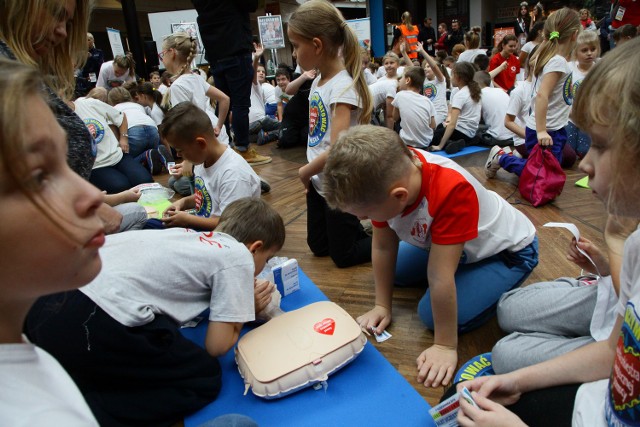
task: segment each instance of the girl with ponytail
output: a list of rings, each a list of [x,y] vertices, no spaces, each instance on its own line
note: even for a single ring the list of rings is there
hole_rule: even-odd
[[[208,84],[203,78],[198,75],[191,73],[191,64],[197,53],[197,40],[185,32],[177,32],[166,37],[163,42],[162,51],[159,55],[168,72],[172,74],[172,83],[164,95],[161,107],[167,111],[179,103],[187,101],[193,103],[208,114],[213,126],[215,134],[219,141],[226,145],[230,144],[224,125],[229,109],[230,101],[228,96],[218,89]],[[217,117],[211,105],[212,100],[217,103],[219,117]]]
[[[566,128],[573,100],[572,79],[572,72],[568,61],[575,47],[578,35],[582,28],[577,12],[566,7],[550,14],[544,25],[544,40],[531,58],[533,83],[530,112],[526,118],[525,145],[528,153],[537,143],[549,150],[562,165],[562,154],[567,138]],[[496,145],[491,151],[485,165],[487,177],[493,177],[501,167],[520,176],[527,160],[509,155]]]
[[[340,12],[327,0],[312,0],[301,5],[292,15],[289,22],[288,33],[298,64],[305,70],[317,69],[319,72],[312,85],[309,98],[309,130],[307,156],[309,163],[299,169],[299,176],[306,190],[308,223],[308,244],[313,253],[318,256],[330,255],[338,267],[345,267],[371,261],[371,238],[364,232],[357,217],[349,214],[331,210],[322,195],[322,172],[330,149],[340,133],[353,125],[370,123],[373,102],[362,69],[359,46],[356,36],[344,20]]]
[[[446,153],[451,154],[455,153],[469,145],[475,145],[479,142],[476,133],[481,116],[481,90],[478,84],[474,79],[475,69],[474,65],[468,62],[457,62],[454,66],[452,77],[452,85],[457,86],[459,90],[452,96],[450,118],[446,128],[442,122],[435,130],[432,145],[428,151],[439,151],[444,149]]]

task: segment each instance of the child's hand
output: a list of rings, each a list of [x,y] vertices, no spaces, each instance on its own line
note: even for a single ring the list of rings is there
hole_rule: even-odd
[[[165,211],[161,220],[166,227],[189,227],[189,222],[190,214],[183,211],[171,211],[170,208]]]
[[[452,379],[457,363],[457,348],[435,344],[422,352],[417,359],[417,366],[418,372],[417,381],[424,384],[425,387],[431,387],[435,388],[441,385],[448,385]]]
[[[214,135],[217,137],[215,138],[219,137],[223,123],[221,124],[219,123],[214,129]]]
[[[123,139],[122,136],[119,140],[119,147],[121,148],[122,152],[126,154],[129,153],[129,149],[128,138],[124,137]]]
[[[255,57],[259,57],[263,55],[264,49],[262,46],[262,44],[254,43],[255,53]]]
[[[498,403],[486,398],[475,392],[472,392],[472,397],[479,408],[474,407],[473,405],[462,398],[460,400],[460,410],[457,417],[458,424],[463,427],[474,426],[483,427],[481,426],[494,427],[521,427],[526,425],[519,417]]]
[[[401,42],[399,48],[400,48],[400,52],[403,53],[406,51],[406,47],[405,42]]]
[[[182,199],[179,200],[171,204],[163,213],[163,217],[171,214],[175,214],[183,209],[183,203]]]
[[[133,188],[132,189],[126,190],[118,194],[121,196],[122,203],[125,203],[136,202],[138,201],[142,193],[138,190],[140,189]]]
[[[363,315],[359,316],[356,320],[363,330],[369,332],[374,332],[378,334],[382,333],[391,322],[392,317],[391,314],[391,310],[385,307],[378,305],[376,305],[373,309]]]
[[[193,176],[193,165],[190,161],[186,160],[183,160],[183,162],[179,164],[179,165],[181,169],[181,175],[185,177],[189,177]]]
[[[537,132],[537,136],[538,142],[542,147],[551,146],[553,145],[553,141],[551,137],[546,131],[541,131],[543,132]]]
[[[570,242],[567,254],[567,259],[575,264],[582,269],[594,273],[598,273],[605,276],[610,275],[609,264],[603,252],[589,240],[582,237],[577,243],[574,237]],[[576,246],[577,246],[589,255],[595,264],[598,271],[593,271],[594,267],[588,259],[583,254],[579,252]]]
[[[459,393],[464,386],[473,394],[475,399],[475,392],[483,397],[488,398],[503,405],[510,405],[518,401],[521,395],[518,383],[515,379],[513,373],[508,374],[478,377],[474,379],[457,385],[457,390]]]
[[[308,80],[312,80],[315,79],[317,74],[316,69],[312,69],[312,70],[305,71],[302,75]]]
[[[416,45],[417,45],[417,49],[419,53],[426,53],[423,47],[423,43],[422,43],[418,41]]]
[[[299,177],[301,181],[305,188],[304,193],[307,194],[309,190],[309,186],[311,185],[311,178],[312,176],[307,173],[307,169],[306,166],[302,166],[304,167],[299,168]]]
[[[255,313],[258,314],[268,306],[272,299],[272,294],[275,288],[274,284],[266,280],[258,279],[254,279],[254,297]]]

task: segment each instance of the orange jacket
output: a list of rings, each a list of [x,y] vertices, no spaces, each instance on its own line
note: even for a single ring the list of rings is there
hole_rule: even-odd
[[[410,59],[414,59],[418,57],[417,48],[419,30],[417,26],[414,25],[412,31],[409,31],[405,24],[403,24],[398,26],[405,40],[407,53]]]

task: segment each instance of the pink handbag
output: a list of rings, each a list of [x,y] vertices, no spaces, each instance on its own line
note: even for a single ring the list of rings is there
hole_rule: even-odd
[[[536,144],[531,151],[520,177],[519,186],[519,190],[523,198],[531,203],[535,207],[541,206],[554,200],[562,191],[566,180],[566,176],[559,163],[550,150],[545,149],[538,144]]]

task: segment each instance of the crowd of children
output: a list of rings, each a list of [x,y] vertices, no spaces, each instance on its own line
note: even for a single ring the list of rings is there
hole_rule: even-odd
[[[541,22],[522,24],[529,36],[539,29],[521,63],[516,36],[505,36],[490,59],[480,47],[480,29],[465,33],[461,55],[430,57],[416,37],[410,14],[405,13],[398,51],[385,53],[380,74],[368,68],[370,59],[336,7],[326,0],[309,0],[291,14],[286,32],[302,74],[294,78],[286,67],[275,72],[276,88],[264,81],[263,48],[255,42],[249,131],[257,135],[258,146],[277,139],[283,148],[304,140],[308,162],[297,171],[307,203],[307,243],[314,256],[329,256],[339,268],[372,262],[376,306],[356,319],[363,330],[380,334],[391,324],[394,286],[422,286],[426,290],[417,307],[419,317],[434,334],[433,344],[416,357],[417,381],[428,388],[451,384],[458,362],[458,334],[476,329],[497,313],[500,326],[509,334],[494,347],[495,376],[465,382],[477,405],[461,400],[458,421],[462,426],[571,424],[576,425],[626,425],[637,421],[638,411],[623,391],[638,389],[640,302],[638,186],[640,87],[639,40],[631,40],[599,60],[598,38],[586,29],[593,23],[569,8],[558,9]],[[234,150],[224,125],[230,106],[230,97],[190,70],[198,40],[186,33],[174,33],[164,39],[160,56],[171,78],[153,72],[149,83],[135,83],[134,60],[124,55],[102,65],[97,86],[86,96],[66,103],[90,131],[95,160],[86,176],[80,176],[67,165],[67,135],[54,117],[48,80],[30,64],[15,60],[1,27],[0,94],[0,201],[8,226],[0,228],[2,288],[0,324],[0,424],[111,425],[171,425],[215,399],[223,382],[217,358],[236,345],[243,323],[250,322],[269,304],[274,285],[254,279],[284,244],[286,226],[277,211],[260,197],[262,182],[252,167],[262,163],[254,154]],[[530,219],[452,160],[434,152],[452,154],[479,143],[494,145],[485,164],[486,177],[494,178],[500,168],[520,175],[534,146],[541,145],[561,162],[568,150],[577,155],[594,193],[607,207],[606,254],[586,239],[571,242],[567,257],[594,276],[519,287],[538,264],[538,237]],[[172,203],[155,223],[136,219],[137,184],[149,183],[163,169],[172,174],[171,184],[185,196]],[[204,349],[182,336],[179,327],[209,309]],[[77,7],[73,1],[53,13],[56,22],[44,27],[62,44]],[[128,225],[110,229],[100,213],[105,204],[116,206]],[[21,7],[5,2],[2,12],[8,16]],[[362,219],[372,220],[372,232],[364,231]],[[174,154],[183,161],[172,167]]]

